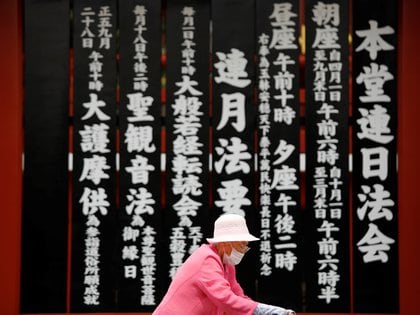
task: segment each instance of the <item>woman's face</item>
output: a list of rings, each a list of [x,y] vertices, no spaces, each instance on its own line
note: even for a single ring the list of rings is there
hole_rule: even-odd
[[[241,253],[245,253],[249,251],[248,242],[246,241],[242,241],[240,242],[231,242],[232,247],[234,248]]]

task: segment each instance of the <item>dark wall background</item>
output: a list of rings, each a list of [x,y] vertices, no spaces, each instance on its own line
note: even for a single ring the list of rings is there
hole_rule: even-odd
[[[22,178],[21,167],[22,143],[23,139],[22,118],[23,91],[22,80],[23,59],[22,50],[21,4],[19,0],[0,2],[0,200],[0,315],[19,315],[20,249],[21,196]],[[420,63],[419,51],[420,47],[419,24],[420,3],[416,0],[401,0],[399,63],[399,107],[398,111],[399,125],[399,193],[400,291],[400,315],[411,315],[420,313],[418,308],[420,277],[420,205],[418,197],[420,193],[420,143],[419,139],[420,125],[419,79]]]

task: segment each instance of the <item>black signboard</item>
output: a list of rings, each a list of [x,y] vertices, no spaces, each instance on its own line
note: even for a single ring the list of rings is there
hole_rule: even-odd
[[[300,214],[299,159],[300,154],[299,79],[299,1],[274,1],[258,0],[256,13],[257,29],[257,58],[258,115],[259,119],[258,128],[259,207],[260,221],[260,231],[258,293],[259,300],[269,304],[280,305],[300,311],[302,304],[302,266]],[[278,282],[286,285],[278,286]]]
[[[74,161],[73,177],[72,248],[71,293],[71,312],[111,311],[115,309],[115,266],[113,257],[116,243],[116,215],[115,206],[116,184],[115,157],[116,111],[116,27],[117,14],[116,1],[108,0],[94,1],[74,0],[74,31],[73,38],[74,60],[74,139],[73,147]]]
[[[311,0],[305,2],[306,48],[306,78],[305,82],[306,98],[306,198],[305,221],[305,271],[307,312],[350,312],[349,251],[348,179],[348,59],[348,1],[323,1]]]
[[[399,313],[398,246],[397,167],[397,49],[398,44],[397,31],[398,4],[396,0],[377,1],[355,0],[353,6],[353,88],[353,225],[354,311],[360,313]]]
[[[68,149],[69,75],[69,1],[29,1],[24,2],[24,46],[25,50],[24,81],[24,153],[22,231],[20,312],[26,313],[53,312],[59,313],[66,311],[67,251],[68,221]]]
[[[117,253],[119,263],[118,286],[118,311],[138,311],[151,312],[160,301],[163,271],[159,251],[159,245],[162,238],[161,231],[161,165],[160,161],[161,105],[160,97],[161,85],[161,2],[154,0],[119,1],[119,28],[120,32],[119,71],[120,102],[119,111],[120,141],[120,171],[118,248]]]
[[[209,84],[209,46],[210,42],[209,31],[210,6],[208,1],[197,1],[177,0],[168,2],[166,15],[167,19],[166,45],[167,59],[166,72],[167,76],[166,85],[167,96],[166,111],[166,132],[167,136],[166,149],[166,200],[165,227],[167,231],[168,271],[168,277],[172,279],[179,267],[188,256],[204,242],[209,226]]]
[[[233,213],[245,216],[251,231],[255,233],[257,224],[257,212],[255,208],[255,187],[256,183],[254,163],[254,131],[256,127],[256,109],[253,100],[253,94],[255,77],[255,0],[217,0],[212,2],[212,78],[213,95],[212,99],[213,171],[213,196],[214,216],[224,213]],[[238,266],[238,274],[245,291],[249,294],[254,294],[256,273],[255,267],[257,251],[251,251],[245,258],[246,262]]]

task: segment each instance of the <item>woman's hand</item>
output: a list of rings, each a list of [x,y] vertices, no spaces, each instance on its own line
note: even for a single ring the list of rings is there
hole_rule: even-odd
[[[283,308],[277,306],[265,304],[263,303],[259,303],[253,314],[254,315],[296,315],[296,314],[293,310],[287,309],[287,310]]]

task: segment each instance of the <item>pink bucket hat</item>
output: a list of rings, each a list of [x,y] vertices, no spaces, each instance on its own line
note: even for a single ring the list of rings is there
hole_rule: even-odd
[[[245,218],[240,215],[236,214],[223,214],[215,221],[214,226],[214,231],[213,238],[207,238],[207,241],[210,243],[227,242],[232,241],[256,241],[260,239],[250,234],[246,224]]]

